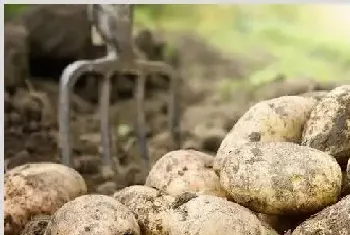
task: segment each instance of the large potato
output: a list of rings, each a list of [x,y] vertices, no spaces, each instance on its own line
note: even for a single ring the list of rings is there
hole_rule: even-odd
[[[341,165],[345,165],[350,156],[350,85],[343,85],[332,90],[317,104],[311,113],[308,121],[306,122],[303,133],[302,144],[325,152],[335,157]]]
[[[52,217],[46,229],[45,235],[79,235],[83,234],[98,235],[126,235],[124,234],[136,235],[140,235],[140,229],[136,220],[132,212],[125,206],[112,197],[103,195],[83,195],[67,203],[60,208],[56,212]]]
[[[85,194],[87,190],[85,182],[81,175],[73,169],[70,168],[63,165],[50,163],[38,163],[34,164],[27,164],[13,168],[5,174],[5,183],[4,181],[5,195],[4,201],[5,209],[5,233],[9,235],[13,234],[17,234],[21,231],[32,216],[40,214],[52,214],[65,203],[73,199],[78,196]]]
[[[238,204],[228,201],[224,198],[208,195],[201,195],[193,198],[186,196],[189,194],[183,194],[175,201],[172,209],[168,213],[164,224],[169,230],[169,234],[174,235],[181,235],[185,234],[190,235],[194,235],[198,234],[203,235],[211,235],[215,234],[219,235],[244,235],[248,234],[253,235],[277,235],[277,233],[266,224],[262,224],[259,220],[250,210],[243,207]]]
[[[226,196],[225,191],[220,187],[219,178],[212,169],[213,157],[195,150],[176,150],[168,153],[156,162],[149,174],[146,180],[146,185],[161,190],[170,195],[174,196],[179,195],[185,192],[191,192],[200,194],[204,194],[222,196]]]
[[[174,197],[167,195],[163,195],[157,190],[147,186],[136,185],[127,187],[116,192],[113,197],[126,206],[135,214],[137,219],[139,223],[142,234],[147,235],[157,235],[168,234],[163,226],[164,216],[166,212],[170,207],[174,201]]]
[[[243,146],[228,157],[220,173],[220,180],[221,184],[226,191],[230,193],[234,201],[257,212],[269,214],[287,214],[310,213],[321,209],[337,201],[341,188],[342,175],[341,170],[335,159],[331,156],[318,150],[292,143],[284,142],[276,142],[262,143],[250,143]]]
[[[298,96],[286,96],[260,102],[251,107],[238,121],[224,139],[221,144],[214,161],[214,170],[219,173],[223,163],[225,161],[226,157],[233,148],[236,148],[243,144],[251,142],[293,142],[300,143],[304,124],[308,118],[312,108],[316,102],[314,98],[306,98]]]
[[[346,235],[350,234],[350,195],[345,197],[337,203],[324,209],[307,220],[300,225],[293,231],[292,235],[337,235]]]

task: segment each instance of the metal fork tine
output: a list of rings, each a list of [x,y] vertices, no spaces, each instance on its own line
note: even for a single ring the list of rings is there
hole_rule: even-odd
[[[145,97],[145,74],[141,73],[138,74],[138,75],[136,87],[135,92],[137,111],[137,115],[136,127],[137,135],[139,143],[139,147],[140,153],[142,157],[145,161],[148,166],[149,164],[149,158],[147,144],[146,131],[145,124],[146,126],[145,117],[144,101]]]
[[[70,122],[70,96],[73,88],[77,80],[82,74],[83,72],[87,71],[91,68],[91,64],[87,61],[76,61],[65,68],[61,76],[60,81],[59,101],[58,110],[59,140],[59,147],[62,152],[62,164],[68,166],[72,166],[72,149],[71,145]]]
[[[169,76],[170,84],[170,93],[169,110],[168,114],[169,120],[169,129],[176,149],[179,149],[181,147],[180,128],[180,110],[179,93],[178,88],[179,90],[179,77],[177,72],[175,72],[171,66],[163,62],[153,61],[138,61],[137,63],[138,67],[142,69],[143,71],[147,71],[147,73],[162,73]]]
[[[101,88],[100,93],[100,118],[101,126],[100,124],[101,130],[100,129],[101,133],[102,155],[102,162],[103,166],[110,166],[112,165],[111,154],[111,142],[110,121],[109,113],[110,99],[110,76],[105,76],[102,80]]]

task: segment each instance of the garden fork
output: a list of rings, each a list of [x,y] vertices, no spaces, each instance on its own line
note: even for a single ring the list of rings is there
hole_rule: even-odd
[[[168,106],[169,126],[174,143],[176,148],[180,148],[179,117],[178,86],[178,77],[177,72],[169,65],[163,62],[147,61],[136,57],[132,34],[133,24],[133,6],[126,4],[92,4],[88,6],[88,16],[91,22],[96,28],[107,47],[107,56],[93,60],[82,60],[76,61],[65,68],[60,79],[59,102],[59,146],[63,165],[72,166],[72,144],[70,136],[70,96],[73,91],[73,88],[80,76],[87,72],[97,72],[103,76],[99,98],[100,104],[100,116],[102,155],[102,167],[114,171],[111,153],[111,137],[109,117],[110,91],[110,79],[115,74],[128,73],[138,75],[135,93],[137,114],[136,127],[137,136],[140,154],[149,166],[149,159],[146,139],[144,102],[145,94],[145,82],[147,74],[161,73],[167,75],[170,79],[170,101]]]

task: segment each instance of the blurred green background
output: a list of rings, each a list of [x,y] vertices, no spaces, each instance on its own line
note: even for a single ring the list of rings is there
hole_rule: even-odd
[[[303,5],[241,5],[137,5],[135,15],[135,23],[137,27],[147,27],[165,31],[177,32],[188,31],[195,32],[210,44],[227,53],[231,52],[240,56],[241,60],[253,61],[254,66],[251,70],[248,78],[251,83],[257,85],[273,79],[279,74],[283,74],[288,78],[299,78],[308,77],[323,81],[342,79],[350,79],[350,5],[323,4]],[[5,19],[9,19],[25,9],[27,5],[5,5]]]

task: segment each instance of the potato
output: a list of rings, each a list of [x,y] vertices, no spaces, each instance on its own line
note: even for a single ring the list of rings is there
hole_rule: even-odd
[[[112,197],[103,195],[83,195],[65,204],[59,209],[56,212],[52,217],[46,229],[45,235],[78,235],[82,234],[101,235],[123,235],[127,234],[132,235],[140,235],[140,230],[137,221],[132,212],[125,206]]]
[[[225,160],[228,153],[234,148],[236,148],[243,144],[251,142],[293,142],[300,143],[304,124],[308,118],[312,108],[316,102],[313,98],[306,98],[298,96],[284,96],[277,98],[260,102],[251,107],[238,121],[224,139],[221,144],[214,161],[214,170],[219,173],[223,163]]]
[[[158,235],[167,234],[163,226],[164,215],[170,207],[174,201],[174,197],[167,195],[163,195],[157,190],[147,186],[136,185],[127,187],[116,192],[113,197],[126,206],[135,214],[141,229],[142,234],[147,235]]]
[[[165,154],[162,158],[157,161],[151,170],[146,180],[146,185],[161,190],[170,195],[175,196],[185,192],[192,192],[200,194],[204,194],[222,196],[226,196],[225,191],[221,188],[218,177],[212,169],[213,157],[195,150],[177,150]]]
[[[250,210],[243,207],[238,204],[228,201],[224,198],[208,195],[190,196],[187,192],[176,198],[172,208],[168,213],[164,224],[169,230],[169,234],[174,235],[181,235],[185,234],[190,235],[194,235],[198,234],[203,235],[211,235],[215,234],[219,235],[244,235],[248,234],[253,235],[277,235],[277,233],[266,224],[262,224],[259,220]]]
[[[40,214],[52,214],[65,203],[73,199],[78,196],[85,194],[87,190],[85,182],[81,175],[73,169],[70,168],[63,165],[51,163],[36,163],[34,164],[27,164],[13,168],[6,173],[4,185],[5,191],[4,199],[5,209],[5,233],[9,235],[13,234],[17,234],[21,231],[32,216]]]
[[[340,164],[345,166],[350,156],[350,85],[343,85],[332,90],[317,104],[311,113],[309,119],[305,124],[302,140],[302,145],[308,146],[325,152],[335,157]]]
[[[260,142],[258,143],[250,143],[240,147],[237,151],[232,152],[227,159],[220,173],[220,180],[221,184],[226,191],[230,193],[234,201],[259,213],[272,214],[289,214],[312,213],[336,202],[340,193],[342,176],[341,170],[335,159],[331,156],[318,150],[292,143],[284,142],[274,142],[264,143]]]
[[[325,235],[346,235],[350,234],[350,195],[345,197],[337,203],[326,208],[314,215],[309,219],[305,221],[300,225],[293,231],[292,235],[316,235],[320,234]]]

